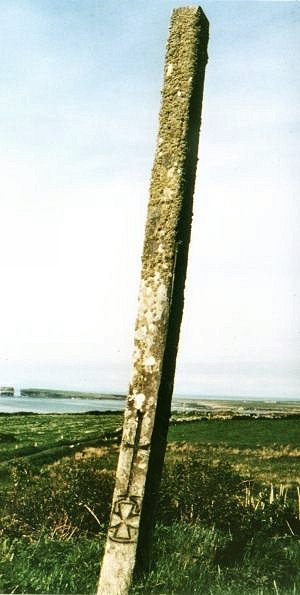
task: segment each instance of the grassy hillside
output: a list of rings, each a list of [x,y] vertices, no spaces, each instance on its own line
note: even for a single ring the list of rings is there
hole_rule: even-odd
[[[300,484],[300,421],[297,416],[283,419],[216,419],[192,421],[188,423],[172,424],[169,430],[169,450],[174,452],[188,448],[191,453],[195,453],[211,460],[225,460],[229,462],[239,471],[245,475],[267,483]],[[176,448],[171,446],[176,441]]]
[[[155,535],[152,568],[149,574],[135,583],[131,590],[132,595],[207,593],[213,595],[268,595],[272,593],[290,595],[300,592],[300,436],[298,416],[279,419],[234,417],[221,419],[203,414],[174,415],[170,426],[168,447],[157,516],[158,522]],[[95,593],[97,580],[108,520],[122,423],[122,414],[52,414],[0,415],[0,422],[0,532],[0,593]]]
[[[81,450],[86,447],[95,445],[99,446],[103,443],[114,442],[119,439],[122,425],[122,415],[118,413],[104,414],[96,412],[92,414],[2,414],[0,418],[0,476],[7,472],[8,465],[21,458],[40,466]]]
[[[243,473],[253,474],[260,479],[269,482],[273,481],[286,483],[300,481],[300,447],[299,430],[300,422],[297,416],[275,419],[261,418],[255,419],[249,418],[221,419],[191,414],[183,417],[179,414],[173,416],[168,435],[170,457],[172,452],[190,449],[211,460],[227,460]],[[121,413],[104,414],[95,412],[90,414],[4,414],[0,415],[0,475],[7,467],[8,461],[12,462],[19,457],[24,457],[39,465],[56,460],[89,447],[100,446],[108,442],[117,442],[120,437],[123,418]]]

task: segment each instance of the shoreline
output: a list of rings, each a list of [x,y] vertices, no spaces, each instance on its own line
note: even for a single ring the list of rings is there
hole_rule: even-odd
[[[13,395],[0,394],[0,398],[4,398],[10,400],[23,398],[70,399],[114,400],[126,401],[127,394],[115,392],[86,391],[42,388],[30,388],[22,389]],[[250,403],[287,404],[300,403],[300,397],[249,396],[245,395],[223,395],[179,394],[173,394],[173,401],[186,403],[188,402],[193,403],[200,402],[206,404],[213,402],[219,403],[220,402],[232,403],[241,402]]]

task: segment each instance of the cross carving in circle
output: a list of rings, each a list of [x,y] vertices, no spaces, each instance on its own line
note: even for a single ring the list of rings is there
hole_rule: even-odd
[[[109,529],[110,538],[114,541],[125,543],[135,542],[137,538],[137,534],[139,519],[140,508],[137,497],[133,496],[120,496],[116,501],[113,508],[111,522]]]

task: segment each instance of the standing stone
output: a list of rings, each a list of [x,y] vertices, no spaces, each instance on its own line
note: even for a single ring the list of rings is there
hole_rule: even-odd
[[[152,174],[143,253],[139,301],[134,340],[133,369],[125,415],[111,516],[97,595],[125,595],[128,591],[134,570],[145,569],[149,563],[155,510],[165,451],[172,396],[177,350],[184,298],[184,290],[192,215],[192,204],[196,169],[205,67],[207,60],[208,22],[200,7],[174,9],[172,16],[166,58],[156,154]]]

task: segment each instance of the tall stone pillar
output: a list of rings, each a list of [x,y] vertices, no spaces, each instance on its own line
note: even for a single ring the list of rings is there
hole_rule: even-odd
[[[171,406],[177,350],[184,298],[184,290],[192,216],[192,206],[196,169],[205,67],[207,60],[208,22],[200,7],[174,9],[172,15],[166,57],[156,153],[152,173],[143,253],[138,312],[135,328],[133,366],[125,415],[111,516],[97,595],[125,595],[128,591],[134,570],[145,569],[149,562],[156,504],[165,451]]]

